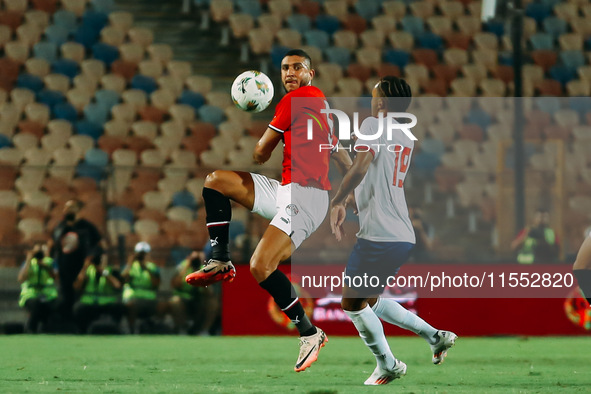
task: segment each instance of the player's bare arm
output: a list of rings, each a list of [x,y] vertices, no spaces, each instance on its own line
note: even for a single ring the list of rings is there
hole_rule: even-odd
[[[332,153],[331,157],[334,161],[341,174],[346,174],[352,166],[352,160],[347,151],[343,147],[339,142],[338,149]]]
[[[276,147],[278,143],[282,140],[282,134],[268,127],[263,135],[257,143],[254,149],[253,156],[254,161],[259,164],[265,163],[270,157],[273,151]]]
[[[342,227],[346,214],[346,206],[345,202],[347,198],[361,182],[366,174],[373,159],[373,154],[370,152],[358,152],[349,171],[346,173],[338,190],[331,202],[330,215],[330,221],[331,229],[339,242],[343,234]]]

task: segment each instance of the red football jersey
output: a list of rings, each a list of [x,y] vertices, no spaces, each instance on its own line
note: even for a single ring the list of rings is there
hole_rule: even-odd
[[[319,112],[328,106],[325,97],[321,90],[313,86],[304,86],[286,94],[276,106],[274,118],[268,126],[272,129],[283,134],[284,148],[283,157],[282,186],[294,182],[304,186],[309,186],[319,188],[323,190],[330,190],[330,183],[328,178],[329,164],[331,149],[327,145],[336,143],[332,131],[332,119],[329,123],[327,115]],[[308,134],[308,119],[312,120],[313,131],[310,140]]]

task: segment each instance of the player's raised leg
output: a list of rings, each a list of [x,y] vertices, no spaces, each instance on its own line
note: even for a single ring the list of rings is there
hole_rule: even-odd
[[[392,299],[380,297],[375,302],[372,307],[377,316],[388,323],[393,324],[405,329],[409,330],[425,339],[431,347],[433,353],[432,362],[439,365],[444,359],[447,354],[447,350],[454,345],[457,335],[449,331],[441,331],[434,328],[421,318],[406,309],[396,301]]]
[[[591,234],[583,242],[580,248],[575,262],[573,266],[573,273],[577,280],[580,288],[590,305],[591,303]]]
[[[366,345],[371,351],[376,359],[377,367],[369,378],[365,381],[364,385],[383,385],[403,376],[406,374],[406,364],[394,357],[386,339],[381,321],[369,305],[366,298],[365,298],[355,290],[345,286],[343,290],[343,298],[341,302],[342,307],[346,314],[350,317],[360,336]]]
[[[206,213],[206,221],[212,248],[212,256],[202,268],[186,277],[186,282],[194,286],[206,286],[219,281],[231,281],[235,277],[236,271],[230,260],[229,243],[229,226],[231,219],[231,199],[251,210],[254,203],[254,186],[251,173],[217,170],[207,175],[202,194],[204,201]]]
[[[291,238],[283,231],[273,226],[269,225],[250,260],[250,269],[253,276],[262,288],[266,290],[273,298],[276,303],[294,324],[298,330],[300,337],[300,352],[294,370],[298,372],[303,371],[316,361],[320,350],[328,340],[324,332],[312,324],[306,314],[300,302],[290,281],[284,273],[277,269],[280,262],[289,258],[294,247]]]

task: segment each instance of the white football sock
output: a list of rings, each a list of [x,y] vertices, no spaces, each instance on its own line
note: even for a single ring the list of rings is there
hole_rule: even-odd
[[[360,336],[366,345],[372,352],[376,358],[379,367],[390,371],[395,365],[396,360],[390,349],[385,336],[381,322],[369,305],[360,311],[345,311],[352,321],[358,331]]]
[[[437,341],[434,336],[438,330],[434,328],[418,316],[409,311],[393,299],[383,298],[380,297],[372,308],[376,315],[383,320],[389,323],[411,331],[425,339],[428,343],[433,344]]]

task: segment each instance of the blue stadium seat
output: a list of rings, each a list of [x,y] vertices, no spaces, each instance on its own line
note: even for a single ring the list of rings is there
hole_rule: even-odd
[[[98,32],[108,25],[108,17],[106,13],[89,10],[87,10],[82,17],[82,25],[87,26],[93,29]]]
[[[499,52],[499,54],[498,58],[499,64],[507,66],[513,66],[513,56],[512,52],[506,51],[502,52]]]
[[[179,264],[184,260],[192,253],[192,249],[185,247],[175,246],[170,249],[169,257],[169,261],[166,263],[173,266],[175,266]]]
[[[230,240],[233,240],[240,235],[245,234],[246,230],[246,228],[245,224],[241,221],[234,220],[230,222],[229,231],[229,236]]]
[[[68,37],[71,32],[67,29],[58,25],[49,25],[44,32],[45,36],[49,42],[55,43],[58,47],[64,43],[68,41]]]
[[[132,210],[127,207],[123,206],[112,206],[107,212],[107,218],[110,220],[115,220],[119,219],[128,221],[132,225],[134,221],[134,214]]]
[[[354,6],[357,14],[358,14],[368,21],[380,14],[381,1],[377,0],[364,0],[362,1],[357,1]]]
[[[421,141],[421,151],[427,153],[432,154],[440,158],[445,152],[445,145],[441,140],[437,139],[428,138]]]
[[[101,149],[91,148],[85,154],[84,161],[77,166],[76,171],[77,176],[82,177],[89,177],[94,179],[98,183],[105,177],[108,175],[105,169],[109,161],[109,157],[107,153]]]
[[[472,108],[468,114],[466,119],[468,123],[475,124],[479,126],[485,131],[491,123],[492,125],[492,120],[491,115],[486,112],[480,108]],[[485,104],[486,102],[484,101],[480,104]]]
[[[485,23],[483,27],[484,31],[489,32],[494,34],[498,37],[500,38],[504,35],[505,31],[505,26],[503,22],[495,21],[490,21],[486,23]]]
[[[438,35],[434,33],[430,32],[426,32],[418,35],[418,47],[436,50],[440,50],[443,49],[443,38]]]
[[[554,6],[562,2],[562,0],[541,0],[541,3],[545,5],[551,9],[553,9]]]
[[[585,65],[585,56],[583,52],[576,50],[572,50],[570,51],[564,51],[560,52],[560,57],[561,61],[565,66],[569,68],[576,73],[577,68],[581,67],[581,66]]]
[[[34,57],[42,58],[51,63],[55,61],[58,58],[57,53],[58,48],[56,44],[51,42],[39,42],[34,45],[33,50]]]
[[[284,58],[286,53],[291,49],[283,46],[278,45],[274,45],[271,50],[270,56],[271,58],[271,62],[274,68],[280,71],[282,59]]]
[[[36,93],[36,102],[42,103],[46,105],[52,109],[58,104],[62,103],[66,101],[66,97],[63,93],[59,91],[47,90],[42,90]]]
[[[576,71],[571,68],[564,65],[554,65],[549,71],[551,78],[560,82],[564,86],[569,82],[577,77]]]
[[[311,30],[312,26],[311,20],[307,15],[299,14],[292,14],[287,19],[287,23],[290,28],[299,32],[303,35],[307,31]]]
[[[591,97],[569,97],[568,101],[569,101],[568,106],[569,108],[574,110],[578,112],[579,113],[581,117],[585,116],[591,107]]]
[[[131,83],[131,87],[134,89],[139,89],[145,91],[148,95],[158,89],[158,85],[154,78],[145,75],[137,74],[132,78]]]
[[[34,92],[40,92],[44,87],[44,83],[42,79],[38,76],[26,73],[22,73],[18,76],[16,85],[20,88],[25,88],[30,90]]]
[[[51,66],[52,72],[65,75],[71,79],[75,78],[79,73],[79,66],[77,62],[73,60],[67,59],[60,59],[53,62]]]
[[[81,26],[74,32],[74,41],[79,43],[84,46],[87,50],[91,49],[99,40],[100,32],[90,27],[86,26]]]
[[[548,17],[551,13],[551,9],[547,5],[540,3],[531,3],[526,6],[525,13],[527,17],[531,17],[540,25],[544,19]]]
[[[197,203],[194,196],[190,191],[182,190],[175,193],[172,198],[172,206],[181,206],[186,207],[193,210],[197,208]]]
[[[545,33],[537,33],[530,36],[530,42],[534,50],[552,50],[554,47],[554,40],[551,34]]]
[[[59,26],[65,29],[70,33],[72,33],[76,31],[78,25],[76,16],[73,12],[63,9],[62,9],[55,12],[52,17],[54,25]]]
[[[199,93],[188,90],[184,90],[181,95],[178,101],[181,104],[185,104],[190,106],[194,108],[196,115],[199,108],[205,104],[205,98]]]
[[[93,57],[104,62],[108,66],[110,66],[112,62],[119,58],[119,51],[117,47],[104,43],[100,42],[93,45],[92,48]]]
[[[205,122],[213,124],[217,126],[224,121],[224,111],[220,108],[216,106],[208,105],[202,105],[198,110],[198,115],[200,119]]]
[[[95,98],[97,103],[104,106],[110,110],[114,106],[118,104],[120,98],[119,93],[115,92],[116,91],[103,89],[95,92]]]
[[[432,179],[436,168],[440,165],[440,155],[436,155],[432,153],[420,151],[413,155],[413,174],[416,173],[420,177],[428,179]]]
[[[237,0],[236,4],[241,13],[245,13],[250,15],[255,19],[259,17],[262,13],[262,9],[261,4],[259,0]]]
[[[91,4],[93,9],[96,11],[107,14],[115,10],[115,4],[114,0],[91,0]]]
[[[403,27],[403,30],[411,34],[415,37],[419,36],[421,34],[425,31],[424,21],[422,18],[410,15],[406,15],[408,16],[403,17],[401,22]]]
[[[568,25],[566,21],[554,16],[550,16],[552,17],[545,18],[543,22],[544,31],[549,34],[550,34],[556,39],[562,34],[566,33],[568,29]]]
[[[80,120],[75,123],[75,129],[77,134],[86,135],[92,138],[96,141],[103,135],[103,131],[102,124],[104,123],[98,123],[91,121],[87,119],[85,120]]]
[[[52,117],[56,119],[63,119],[68,121],[73,124],[78,119],[78,115],[77,111],[70,103],[66,102],[61,103],[57,104],[53,107],[52,112]]]
[[[330,35],[334,34],[334,33],[340,29],[340,21],[335,16],[329,15],[318,15],[315,22],[316,29],[323,31]]]
[[[537,108],[541,111],[552,115],[561,108],[561,102],[559,98],[555,97],[551,97],[545,96],[547,97],[538,97],[534,98]]]
[[[85,106],[83,111],[85,119],[90,122],[100,125],[106,123],[109,117],[109,109],[99,104],[91,102]]]
[[[10,138],[7,136],[3,134],[0,134],[0,148],[10,147],[12,146],[12,142]]]
[[[397,49],[393,49],[391,50],[387,50],[384,55],[384,61],[396,65],[402,69],[410,62],[410,53],[406,51]]]
[[[319,48],[323,50],[327,49],[330,45],[330,37],[326,32],[319,30],[314,29],[306,32],[303,34],[306,44],[307,45],[314,46]]]
[[[349,50],[345,48],[339,47],[328,47],[324,52],[329,63],[333,63],[341,65],[343,68],[347,68],[349,66],[351,59],[351,54]]]

